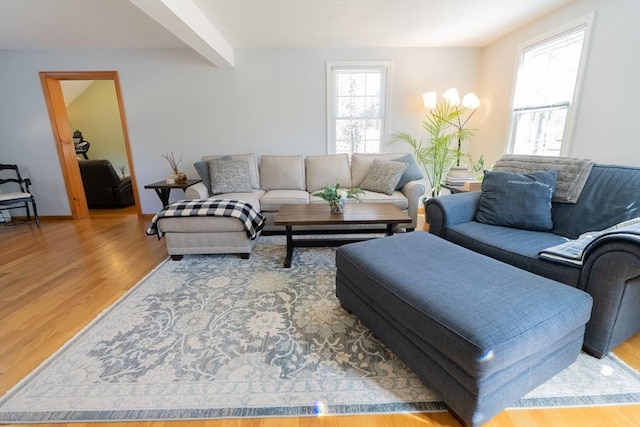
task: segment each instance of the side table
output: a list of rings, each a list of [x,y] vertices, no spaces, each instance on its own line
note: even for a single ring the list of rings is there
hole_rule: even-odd
[[[445,189],[450,191],[451,194],[462,193],[462,192],[466,192],[468,191],[464,189],[463,186],[452,186],[448,184],[441,184],[441,187]]]
[[[164,181],[159,181],[151,184],[145,185],[144,189],[153,189],[161,200],[163,208],[169,204],[169,198],[171,189],[180,189],[184,190],[188,187],[192,185],[202,181],[201,179],[189,179],[183,183],[179,183],[169,184]]]
[[[455,186],[447,184],[442,184],[441,187],[450,191],[451,194],[470,192],[477,191],[481,190],[481,182],[471,182],[467,184],[469,185]]]

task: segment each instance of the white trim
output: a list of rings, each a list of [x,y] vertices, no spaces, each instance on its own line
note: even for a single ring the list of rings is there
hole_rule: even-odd
[[[567,113],[560,154],[560,156],[569,156],[571,150],[576,122],[585,75],[592,33],[593,24],[595,17],[595,12],[590,13],[548,32],[527,41],[520,43],[517,47],[518,51],[513,79],[512,90],[509,111],[508,129],[504,152],[507,153],[512,153],[514,144],[513,135],[515,129],[514,122],[514,113],[513,109],[517,84],[517,79],[522,63],[525,51],[526,51],[561,35],[575,30],[580,27],[584,27],[585,31],[582,45],[580,61],[571,103]]]
[[[380,107],[382,111],[382,119],[380,137],[380,146],[382,147],[390,121],[389,116],[390,95],[392,66],[392,61],[326,61],[326,106],[327,110],[326,119],[326,145],[328,154],[335,154],[336,150],[335,139],[335,117],[334,113],[338,107],[335,104],[336,97],[334,81],[334,71],[342,69],[355,70],[359,68],[366,69],[377,69],[382,71],[384,81],[382,85],[380,98],[381,98]]]

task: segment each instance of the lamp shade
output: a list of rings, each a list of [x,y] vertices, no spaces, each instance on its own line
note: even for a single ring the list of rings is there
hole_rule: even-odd
[[[443,93],[443,97],[445,101],[449,103],[451,105],[456,106],[460,104],[460,97],[457,89],[455,88],[450,88]]]
[[[462,105],[467,108],[473,109],[477,109],[480,105],[480,101],[478,97],[473,93],[468,93],[463,97],[462,101]]]
[[[431,92],[425,92],[423,95],[423,101],[425,108],[429,109],[433,109],[436,108],[437,102],[437,92],[433,91],[429,91]]]

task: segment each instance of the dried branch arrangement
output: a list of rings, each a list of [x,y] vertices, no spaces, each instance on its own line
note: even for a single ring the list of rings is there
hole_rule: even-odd
[[[176,174],[179,172],[178,167],[179,163],[182,161],[182,157],[176,161],[175,157],[173,152],[169,153],[171,154],[167,153],[162,154],[162,155],[168,162],[174,173]]]

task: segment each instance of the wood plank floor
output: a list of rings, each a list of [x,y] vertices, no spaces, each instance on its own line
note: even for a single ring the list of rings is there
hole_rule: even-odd
[[[114,211],[92,213],[91,219],[75,220],[43,218],[41,230],[34,223],[0,227],[0,396],[59,348],[101,312],[112,304],[167,256],[164,242],[144,234],[149,219],[138,220],[135,214]],[[441,413],[357,416],[327,416],[311,418],[242,419],[177,422],[146,422],[124,423],[128,427],[148,426],[267,427],[409,426],[459,426],[458,421],[446,412]],[[560,409],[510,410],[502,412],[485,425],[490,427],[525,426],[603,426],[638,427],[640,423],[640,405]],[[614,352],[635,368],[640,370],[640,333],[617,348]],[[105,426],[105,424],[72,423],[68,426]],[[49,424],[56,427],[66,424]]]

